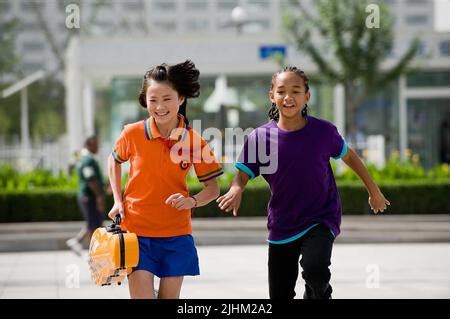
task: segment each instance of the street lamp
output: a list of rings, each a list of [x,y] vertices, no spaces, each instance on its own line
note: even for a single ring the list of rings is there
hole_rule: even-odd
[[[243,27],[248,24],[250,24],[254,22],[248,18],[248,15],[247,10],[242,7],[238,6],[234,8],[233,8],[230,16],[227,20],[220,24],[221,29],[222,28],[227,28],[229,27],[236,28],[238,35],[242,34],[243,30]]]
[[[36,81],[44,77],[45,73],[41,69],[27,77],[15,83],[2,91],[2,97],[5,98],[19,91],[21,92],[21,145],[24,158],[25,157],[30,147],[29,127],[28,114],[28,96],[27,87]]]
[[[243,8],[239,6],[237,6],[232,10],[231,14],[231,18],[232,24],[236,27],[238,35],[239,34],[241,34],[243,26],[248,23],[248,16],[247,11]]]

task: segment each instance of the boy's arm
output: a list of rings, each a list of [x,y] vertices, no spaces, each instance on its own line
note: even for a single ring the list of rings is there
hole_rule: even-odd
[[[227,212],[233,211],[233,215],[237,217],[237,212],[240,206],[241,201],[242,197],[242,193],[249,179],[248,175],[240,170],[239,169],[237,174],[234,178],[232,182],[231,186],[228,192],[216,200],[220,209],[224,210]]]
[[[390,205],[390,203],[383,195],[378,187],[372,179],[367,169],[362,161],[355,152],[352,148],[348,147],[348,151],[347,152],[342,159],[360,178],[364,183],[369,194],[369,204],[374,213],[382,212],[388,207],[385,205]]]

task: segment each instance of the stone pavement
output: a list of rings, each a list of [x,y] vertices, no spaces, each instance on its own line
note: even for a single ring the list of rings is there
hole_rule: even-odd
[[[450,243],[445,243],[406,243],[348,244],[336,243],[334,247],[331,270],[334,293],[333,298],[337,299],[348,298],[388,298],[439,298],[450,299]],[[8,252],[0,253],[0,298],[47,298],[66,299],[129,298],[126,281],[122,286],[96,287],[91,280],[87,262],[69,251],[41,251],[37,252]],[[267,245],[199,245],[198,250],[200,261],[201,275],[197,277],[186,277],[182,289],[181,298],[234,299],[268,298],[267,275]],[[303,282],[300,277],[297,286],[297,296],[301,298],[303,291]]]
[[[381,214],[377,215],[344,215],[342,220],[341,233],[336,240],[337,243],[377,243],[450,242],[450,216],[445,214],[437,215],[398,215]],[[83,222],[41,222],[39,223],[0,223],[0,252],[35,251],[66,250],[65,241],[76,234],[84,224]],[[198,245],[265,245],[267,236],[266,217],[244,217],[205,218],[192,218],[193,234]],[[112,221],[105,221],[105,225],[109,225]],[[85,245],[86,249],[88,245],[86,241]]]

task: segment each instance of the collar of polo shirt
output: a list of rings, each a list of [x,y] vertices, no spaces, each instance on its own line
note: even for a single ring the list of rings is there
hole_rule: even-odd
[[[178,113],[179,122],[177,128],[174,128],[169,136],[170,140],[180,141],[184,140],[187,134],[188,128],[187,130],[186,124],[184,120],[184,116]],[[150,116],[147,120],[144,121],[144,129],[147,140],[150,140],[162,137],[158,129],[154,118]]]

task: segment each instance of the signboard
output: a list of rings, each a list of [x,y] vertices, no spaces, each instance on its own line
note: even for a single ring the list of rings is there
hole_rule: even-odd
[[[260,58],[264,60],[265,59],[271,58],[273,55],[278,54],[282,56],[283,58],[286,57],[286,46],[282,45],[263,45],[259,47],[259,54]]]

